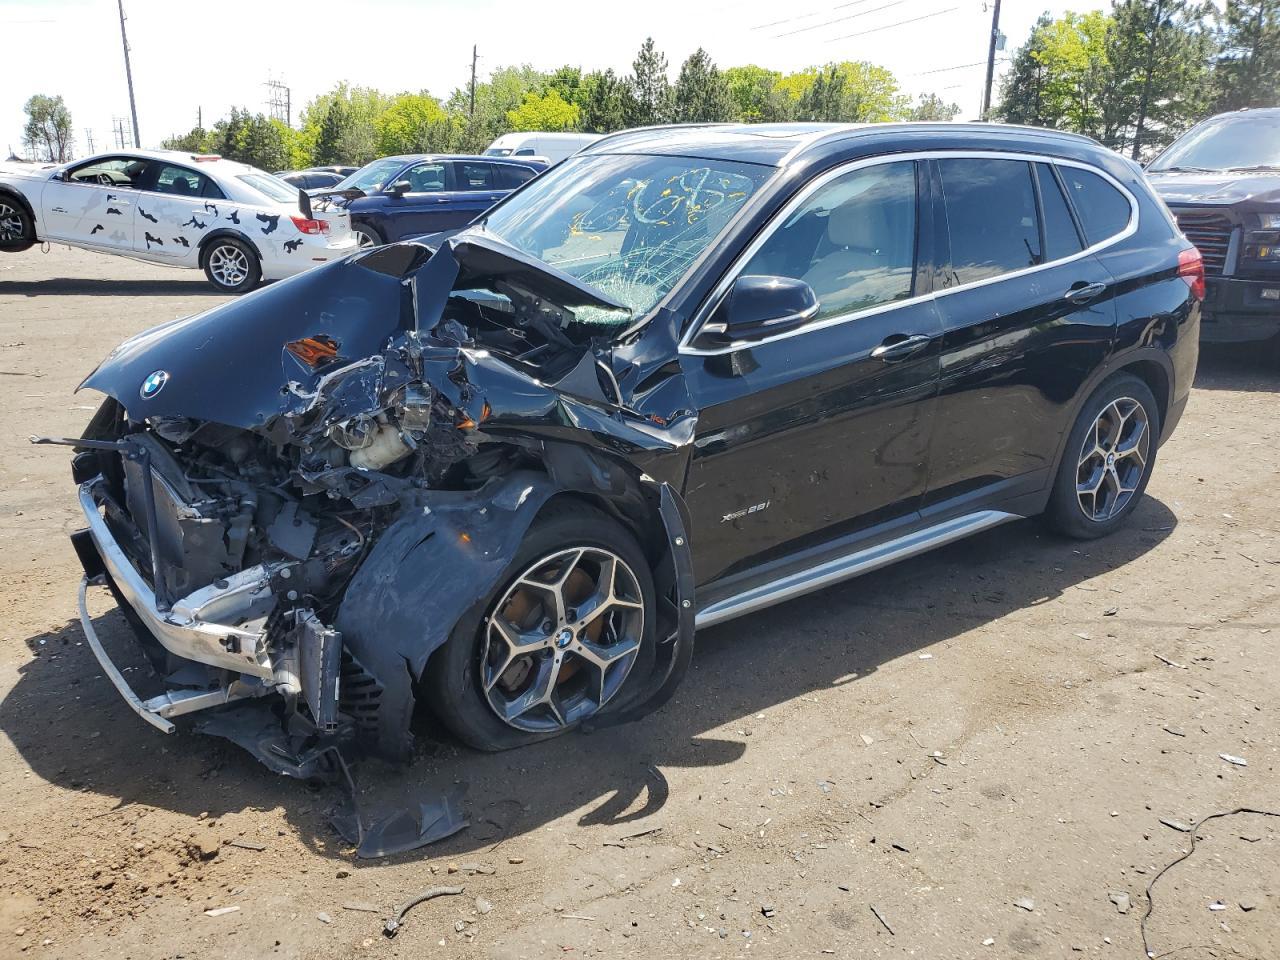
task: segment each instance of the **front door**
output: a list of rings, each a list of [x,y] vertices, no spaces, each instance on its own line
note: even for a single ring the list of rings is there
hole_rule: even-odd
[[[134,245],[135,252],[146,257],[194,265],[198,259],[199,245],[206,232],[223,216],[230,211],[221,190],[209,177],[188,167],[156,161],[139,192]],[[225,212],[220,210],[220,206],[228,208]]]
[[[141,158],[125,156],[98,157],[69,168],[64,179],[51,180],[41,193],[41,210],[45,238],[126,253],[133,250],[135,214],[140,182],[145,175],[149,161]]]
[[[938,372],[939,317],[926,288],[929,272],[916,269],[920,213],[930,216],[928,202],[920,203],[915,160],[867,163],[831,177],[792,202],[756,242],[737,275],[785,276],[806,281],[819,299],[819,313],[803,327],[730,350],[697,333],[682,350],[682,364],[700,415],[685,496],[692,516],[696,580],[701,583],[738,572],[775,557],[884,524],[914,521],[925,488]]]
[[[1110,352],[1115,333],[1114,279],[1086,248],[1054,164],[1012,158],[958,157],[935,161],[941,189],[935,192],[940,242],[950,250],[939,259],[944,268],[937,301],[944,324],[938,409],[926,508],[960,508],[971,498],[985,502],[1041,491],[1049,482],[1074,398]]]
[[[408,190],[402,193],[390,193],[394,184],[389,184],[384,188],[385,200],[381,209],[387,242],[410,239],[457,226],[450,214],[452,195],[449,164],[439,160],[429,160],[415,163],[397,175],[396,182],[408,181]]]

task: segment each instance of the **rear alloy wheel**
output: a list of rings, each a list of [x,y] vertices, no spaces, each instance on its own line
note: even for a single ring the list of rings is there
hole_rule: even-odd
[[[618,697],[629,676],[640,675],[653,664],[654,590],[647,560],[632,536],[611,518],[581,504],[571,512],[554,506],[536,520],[498,588],[455,628],[449,641],[434,656],[428,669],[429,699],[441,721],[469,745],[486,750],[507,749],[561,734],[596,715]]]
[[[352,227],[352,233],[356,240],[358,249],[368,249],[379,246],[383,244],[383,239],[371,228],[362,226]]]
[[[261,278],[261,265],[256,253],[243,242],[233,238],[226,237],[214,239],[204,251],[204,269],[208,280],[221,291],[228,293],[243,293],[256,287]]]
[[[1105,381],[1086,402],[1069,437],[1046,515],[1057,531],[1076,538],[1089,539],[1103,536],[1118,528],[1137,505],[1145,491],[1156,455],[1160,428],[1159,411],[1149,388],[1141,379],[1129,374],[1120,374]]]
[[[0,197],[0,249],[12,252],[24,250],[33,245],[35,241],[33,224],[30,217],[20,204],[9,197]]]

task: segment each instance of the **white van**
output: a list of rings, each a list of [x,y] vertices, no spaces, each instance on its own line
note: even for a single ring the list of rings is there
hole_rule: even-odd
[[[509,157],[542,157],[555,164],[575,153],[580,149],[601,138],[601,134],[573,133],[524,132],[506,134],[497,138],[484,152],[486,156]]]

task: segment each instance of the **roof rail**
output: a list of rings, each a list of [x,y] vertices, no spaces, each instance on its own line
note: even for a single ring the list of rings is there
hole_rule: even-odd
[[[659,124],[627,128],[604,135],[580,149],[579,153],[586,153],[600,145],[627,135],[662,130],[693,129],[729,126],[736,126],[740,124],[726,122],[692,122],[688,123],[668,124]]]

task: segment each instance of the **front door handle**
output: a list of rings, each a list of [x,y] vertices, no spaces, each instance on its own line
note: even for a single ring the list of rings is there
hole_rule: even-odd
[[[1106,291],[1107,285],[1101,282],[1094,282],[1078,286],[1074,286],[1064,295],[1064,299],[1076,304],[1085,304],[1095,299]]]
[[[886,362],[895,362],[910,357],[924,348],[932,341],[931,337],[924,335],[917,335],[907,336],[900,334],[896,334],[887,338],[878,346],[871,351],[871,357]]]

